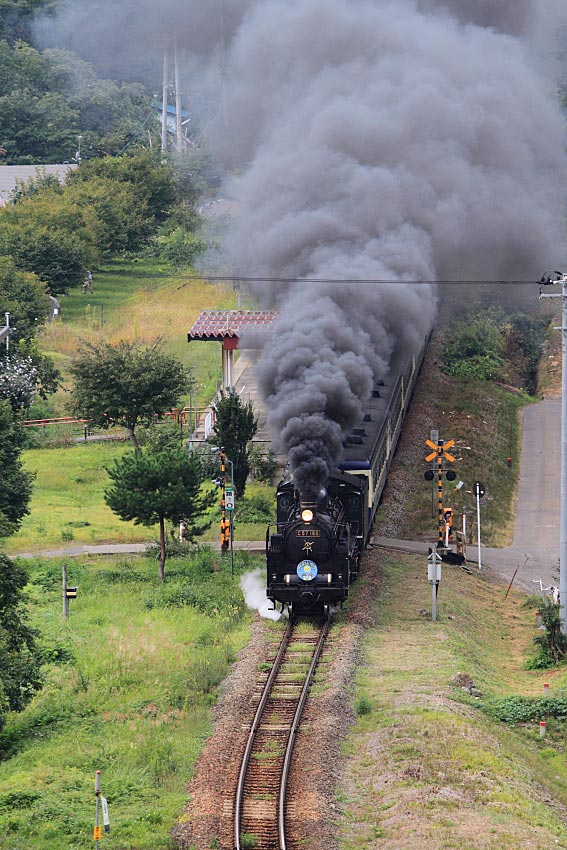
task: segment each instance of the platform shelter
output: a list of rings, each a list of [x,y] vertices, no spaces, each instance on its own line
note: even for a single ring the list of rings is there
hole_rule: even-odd
[[[234,310],[216,311],[210,310],[202,312],[188,334],[188,343],[195,340],[206,341],[216,341],[222,343],[222,390],[230,390],[233,386],[233,363],[234,351],[240,348],[239,342],[242,331],[250,328],[267,329],[272,325],[278,314],[274,311],[262,311]]]

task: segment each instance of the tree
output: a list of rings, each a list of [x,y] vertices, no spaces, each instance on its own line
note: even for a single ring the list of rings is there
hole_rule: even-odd
[[[163,161],[160,152],[138,151],[134,153],[121,156],[93,159],[83,162],[80,169],[68,175],[68,183],[70,187],[96,179],[110,180],[117,185],[121,185],[134,193],[136,207],[144,211],[152,229],[167,218],[177,198],[175,173],[171,164]]]
[[[214,429],[216,445],[224,448],[226,454],[233,464],[235,490],[237,496],[242,497],[245,491],[246,483],[250,468],[248,445],[257,431],[257,420],[254,416],[254,410],[251,402],[244,404],[234,390],[222,396],[215,406],[215,422]]]
[[[68,229],[47,223],[49,218],[30,217],[24,222],[11,222],[9,216],[11,207],[5,207],[0,214],[0,220],[3,229],[0,235],[0,252],[10,255],[19,269],[35,273],[39,279],[45,283],[52,294],[66,292],[69,287],[79,285],[84,279],[86,269],[94,265],[91,261],[96,258],[92,247],[81,238],[80,230],[73,234],[71,224]]]
[[[20,455],[23,443],[23,434],[21,426],[14,421],[12,410],[9,401],[0,401],[0,468],[2,472],[2,487],[0,487],[0,537],[5,537],[15,533],[19,527],[24,516],[29,513],[28,505],[31,498],[33,475],[23,469],[20,459]]]
[[[46,285],[38,279],[35,275],[17,270],[13,261],[8,257],[1,256],[0,261],[0,316],[4,317],[5,312],[10,312],[10,324],[11,328],[10,345],[28,340],[35,335],[40,326],[47,320],[50,305]]]
[[[73,410],[77,415],[91,420],[97,426],[106,429],[117,425],[127,428],[135,448],[140,448],[134,429],[140,424],[150,425],[155,419],[176,406],[188,383],[188,377],[181,363],[174,357],[163,354],[157,345],[140,350],[133,344],[123,341],[115,346],[105,343],[96,344],[84,343],[70,368],[75,384],[73,391]]]
[[[105,491],[105,500],[108,506],[123,520],[149,526],[159,523],[160,548],[159,575],[161,581],[165,580],[166,547],[165,542],[165,519],[175,524],[183,522],[187,528],[189,539],[193,539],[210,526],[212,520],[202,521],[205,513],[215,503],[216,495],[214,491],[203,491],[201,487],[204,480],[204,474],[197,455],[179,446],[169,446],[161,450],[153,451],[146,449],[131,453],[114,462],[114,466],[107,471],[113,483],[111,488]]]
[[[138,133],[142,125],[151,126],[150,100],[142,85],[133,83],[120,84],[110,80],[99,79],[91,66],[69,51],[48,48],[41,53],[21,40],[12,45],[0,40],[0,144],[6,151],[8,164],[63,162],[76,158],[78,134],[82,137],[81,158],[118,154],[128,142],[134,147],[143,143],[145,134]],[[6,3],[0,0],[0,18]]]
[[[36,393],[38,384],[38,373],[30,357],[23,358],[7,357],[0,365],[0,399],[9,400],[14,415],[30,407]]]
[[[0,729],[3,725],[6,711],[21,711],[29,701],[41,683],[39,654],[35,645],[36,632],[28,626],[23,605],[23,590],[27,582],[27,576],[24,570],[4,554],[0,552]]]

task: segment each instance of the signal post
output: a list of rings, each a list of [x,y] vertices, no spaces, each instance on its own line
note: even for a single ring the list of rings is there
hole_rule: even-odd
[[[221,509],[222,513],[220,525],[220,546],[223,553],[228,551],[230,543],[230,523],[227,518],[226,501],[226,457],[224,449],[221,446],[220,453],[221,481]]]
[[[436,461],[436,465],[438,492],[438,538],[437,545],[445,549],[445,529],[446,523],[445,512],[443,508],[443,472],[449,481],[455,480],[456,476],[455,472],[451,469],[446,469],[443,462],[453,463],[456,458],[447,451],[455,445],[455,441],[451,440],[445,441],[439,438],[436,443],[432,440],[428,438],[425,445],[434,450],[424,458],[428,462]],[[425,479],[432,481],[435,476],[434,470],[430,469],[425,472]]]

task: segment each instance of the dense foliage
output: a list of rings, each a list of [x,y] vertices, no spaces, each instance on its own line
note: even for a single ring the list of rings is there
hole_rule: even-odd
[[[159,575],[163,582],[166,556],[165,533],[165,519],[177,525],[183,521],[186,537],[191,540],[200,535],[212,522],[203,518],[216,499],[214,491],[203,491],[201,487],[204,477],[198,456],[180,446],[170,446],[157,451],[146,449],[126,455],[115,463],[108,471],[113,484],[105,493],[105,500],[109,507],[124,520],[132,520],[137,524],[152,526],[159,523],[160,542]]]
[[[31,23],[34,15],[39,9],[48,12],[58,6],[58,0],[0,0],[0,38],[5,39],[11,43],[20,40],[30,41],[31,35]]]
[[[149,99],[141,85],[116,83],[110,80],[100,80],[90,65],[67,51],[50,49],[40,52],[21,40],[12,45],[3,40],[0,46],[0,145],[5,151],[6,163],[11,164],[25,164],[67,162],[78,158],[79,136],[81,136],[81,158],[119,153],[137,133],[141,125],[152,123],[152,114]]]
[[[508,724],[540,722],[542,719],[551,717],[567,721],[567,695],[558,695],[551,697],[542,697],[512,696],[494,699],[481,706],[490,716]]]
[[[46,286],[32,274],[27,274],[17,270],[12,260],[7,257],[0,257],[0,316],[4,316],[5,312],[10,312],[10,325],[12,330],[10,338],[10,346],[17,345],[28,340],[35,335],[38,329],[45,321],[49,313],[49,301]]]
[[[446,341],[443,351],[446,372],[457,377],[467,377],[477,380],[506,382],[521,386],[529,392],[534,392],[537,375],[537,369],[545,334],[546,324],[544,320],[523,314],[508,315],[499,310],[488,310],[468,315],[451,325],[446,335]]]
[[[23,469],[20,458],[23,442],[23,434],[21,426],[15,421],[9,401],[0,400],[0,468],[2,472],[2,486],[0,490],[0,537],[5,537],[13,533],[19,528],[22,518],[29,512],[28,507],[32,489],[33,476]]]
[[[35,642],[36,633],[28,626],[24,609],[23,590],[27,582],[27,576],[23,569],[0,552],[0,729],[3,725],[6,711],[21,711],[29,701],[41,683],[39,657]]]
[[[39,173],[38,177],[18,187],[12,203],[0,209],[0,252],[11,257],[17,268],[33,272],[43,281],[52,293],[65,292],[69,287],[83,283],[86,269],[96,267],[113,256],[140,251],[167,217],[177,198],[177,186],[173,168],[151,152],[140,151],[129,155],[87,162],[69,176],[65,186]]]
[[[14,412],[26,409],[36,394],[44,398],[57,388],[60,376],[51,359],[40,352],[34,337],[37,331],[45,322],[50,307],[46,287],[37,277],[16,270],[12,259],[0,256],[0,317],[8,312],[11,331],[8,343],[0,345],[0,397],[10,401]]]
[[[174,407],[187,387],[188,377],[182,365],[176,358],[163,354],[157,345],[142,349],[124,341],[115,346],[104,343],[84,345],[70,368],[75,382],[72,401],[74,412],[82,418],[89,418],[95,425],[106,429],[116,425],[127,428],[134,446],[139,447],[135,431],[139,424],[148,425]]]

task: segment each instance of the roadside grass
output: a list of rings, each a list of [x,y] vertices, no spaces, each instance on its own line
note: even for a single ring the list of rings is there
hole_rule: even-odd
[[[246,553],[237,553],[235,579],[215,555],[204,550],[192,557],[171,560],[165,587],[159,584],[153,559],[141,557],[74,559],[68,563],[69,582],[79,587],[77,599],[71,602],[68,622],[61,615],[61,561],[37,559],[26,563],[29,574],[32,624],[40,630],[44,656],[45,687],[22,713],[10,715],[0,737],[0,846],[9,850],[77,850],[90,844],[94,819],[94,772],[101,769],[102,793],[108,800],[112,832],[104,841],[123,850],[164,850],[173,846],[168,833],[185,805],[187,783],[211,723],[210,708],[236,654],[246,644],[250,619],[238,586],[238,575],[256,564]]]
[[[552,694],[567,686],[567,671],[528,672],[524,665],[536,633],[533,613],[520,608],[525,597],[514,592],[504,600],[505,589],[478,575],[469,575],[455,568],[444,567],[439,596],[439,620],[434,623],[420,612],[431,608],[431,591],[422,562],[408,556],[390,555],[383,558],[383,589],[377,602],[379,625],[365,636],[364,663],[359,670],[354,698],[358,719],[344,747],[349,757],[345,779],[338,795],[342,810],[342,850],[411,847],[418,834],[421,850],[455,847],[468,850],[567,847],[567,828],[562,807],[567,805],[567,769],[564,758],[566,724],[551,720],[546,740],[540,739],[538,722],[510,726],[490,720],[479,708],[494,696],[543,695],[543,681],[551,681]],[[471,677],[483,696],[474,698],[453,681],[459,671]],[[364,592],[364,576],[355,592]]]
[[[69,380],[68,364],[76,353],[80,341],[95,343],[103,341],[115,344],[122,340],[134,341],[142,345],[149,345],[162,338],[164,352],[177,356],[187,368],[195,367],[199,403],[208,403],[214,394],[216,379],[215,344],[187,343],[187,332],[203,309],[235,309],[236,296],[231,287],[223,284],[214,284],[179,273],[175,274],[155,262],[145,261],[131,261],[113,265],[95,274],[94,293],[83,295],[80,287],[70,290],[69,294],[61,298],[61,318],[45,327],[39,336],[39,343],[43,351],[53,358],[68,386]],[[68,396],[60,390],[51,400],[53,411],[65,411]]]
[[[104,503],[104,491],[110,482],[105,469],[132,447],[129,441],[106,440],[99,442],[79,442],[50,448],[26,450],[23,454],[24,467],[36,475],[30,507],[30,514],[23,519],[21,530],[3,542],[5,550],[9,554],[108,542],[116,543],[147,542],[157,537],[157,526],[149,528],[120,520]],[[239,510],[258,497],[270,500],[275,514],[275,498],[273,488],[266,484],[250,483],[247,488],[244,502],[236,505],[235,518],[235,540],[265,540],[267,520],[239,522]],[[219,490],[219,504],[211,510],[213,525],[202,535],[205,541],[218,540],[221,515]]]

